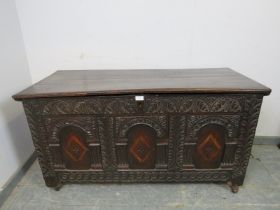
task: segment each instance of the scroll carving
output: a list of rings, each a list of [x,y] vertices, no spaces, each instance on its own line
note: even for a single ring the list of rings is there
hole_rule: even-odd
[[[148,98],[146,104],[145,108],[145,112],[150,113],[194,113],[199,112],[197,113],[216,112],[232,112],[234,113],[242,111],[242,104],[244,99],[239,96],[226,96],[212,97],[206,96],[204,97],[192,95],[193,96],[172,96],[164,97],[166,96],[158,97],[154,97]]]
[[[127,96],[109,97],[98,96],[94,97],[88,97],[70,98],[39,99],[36,113],[40,115],[51,115],[74,114],[90,114],[94,115],[99,114],[111,115],[118,114],[137,114],[139,111],[138,103],[135,101],[133,96]],[[240,96],[206,96],[204,97],[196,95],[182,95],[180,96],[171,96],[151,97],[147,96],[144,102],[143,113],[153,114],[178,113],[201,113],[212,112],[235,113],[242,112],[242,109],[244,101],[244,97]]]
[[[82,97],[78,99],[77,98],[57,99],[41,99],[41,104],[40,108],[38,112],[43,115],[49,115],[72,114],[106,114],[110,115],[117,114],[123,114],[136,113],[138,109],[137,110],[136,104],[133,97],[112,97],[108,98],[100,97],[92,97],[88,98]]]

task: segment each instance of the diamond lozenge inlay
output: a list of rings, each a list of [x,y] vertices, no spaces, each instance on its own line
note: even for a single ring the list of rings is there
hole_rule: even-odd
[[[199,145],[198,150],[198,151],[202,157],[206,160],[211,160],[215,159],[217,155],[218,155],[221,148],[221,147],[216,138],[213,134],[209,134],[205,139],[203,143]]]
[[[75,161],[79,161],[83,159],[84,156],[87,151],[87,149],[81,142],[78,136],[77,137],[74,133],[70,133],[66,138],[67,138],[67,143],[65,149],[64,149],[66,154],[73,160]]]
[[[142,135],[138,137],[133,144],[130,149],[130,153],[140,162],[144,162],[149,156],[151,152],[151,149],[149,144],[148,144],[146,139],[144,135]]]

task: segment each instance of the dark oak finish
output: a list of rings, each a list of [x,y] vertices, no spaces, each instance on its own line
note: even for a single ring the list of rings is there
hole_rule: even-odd
[[[221,68],[219,69],[183,69],[161,70],[97,70],[93,71],[89,70],[58,71],[32,86],[13,96],[15,100],[21,100],[29,98],[50,97],[75,96],[103,95],[157,93],[259,93],[267,96],[271,90],[264,86],[228,68]]]
[[[46,185],[57,189],[64,183],[103,182],[229,182],[233,192],[237,192],[239,186],[243,184],[250,155],[263,97],[270,93],[270,89],[229,69],[202,69],[198,70],[159,70],[59,71],[12,97],[16,100],[22,100],[38,158]]]

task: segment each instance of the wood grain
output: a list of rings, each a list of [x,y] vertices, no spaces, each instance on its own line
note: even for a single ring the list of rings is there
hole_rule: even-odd
[[[228,68],[216,68],[214,69],[183,69],[131,70],[68,70],[58,71],[46,78],[13,96],[14,100],[21,100],[33,98],[53,97],[76,96],[103,95],[137,94],[152,93],[158,94],[163,93],[247,93],[255,93],[267,95],[272,91],[269,88]]]

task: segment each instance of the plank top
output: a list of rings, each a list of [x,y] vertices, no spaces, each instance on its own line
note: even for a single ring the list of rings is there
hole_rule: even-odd
[[[56,72],[44,79],[13,96],[14,100],[22,100],[34,98],[58,97],[77,96],[104,95],[136,94],[153,93],[159,94],[162,93],[256,93],[266,95],[270,95],[271,89],[251,79],[228,68],[214,68],[212,69],[159,69],[155,70],[151,69],[139,70],[61,70]]]

